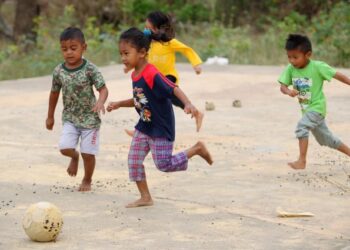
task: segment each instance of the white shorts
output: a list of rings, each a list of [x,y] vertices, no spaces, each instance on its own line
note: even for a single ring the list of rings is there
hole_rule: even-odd
[[[89,129],[76,127],[73,123],[69,122],[64,122],[62,132],[59,143],[59,150],[66,149],[76,149],[76,148],[81,137],[80,146],[80,152],[83,153],[95,155],[98,153],[99,147],[99,129]]]

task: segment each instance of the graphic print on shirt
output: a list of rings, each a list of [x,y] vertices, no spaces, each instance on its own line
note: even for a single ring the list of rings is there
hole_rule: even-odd
[[[140,117],[142,121],[147,122],[151,122],[151,113],[150,109],[148,105],[148,100],[144,94],[142,88],[139,88],[135,87],[133,91],[134,100],[134,104],[137,109],[140,110]]]
[[[311,93],[312,79],[310,79],[306,77],[303,77],[299,78],[292,78],[293,85],[294,89],[295,89],[299,92],[298,97],[299,102],[302,110],[306,110],[308,107],[311,101]]]

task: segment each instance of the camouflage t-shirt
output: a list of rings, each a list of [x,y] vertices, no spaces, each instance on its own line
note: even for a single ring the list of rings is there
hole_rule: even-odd
[[[63,122],[67,121],[72,122],[75,126],[83,128],[99,128],[101,123],[98,113],[91,111],[97,101],[92,86],[94,85],[97,90],[105,85],[104,79],[96,66],[87,60],[83,59],[83,64],[77,68],[73,69],[68,69],[62,64],[58,65],[55,69],[53,73],[52,87],[51,92],[59,92],[62,87],[63,105],[62,120]]]

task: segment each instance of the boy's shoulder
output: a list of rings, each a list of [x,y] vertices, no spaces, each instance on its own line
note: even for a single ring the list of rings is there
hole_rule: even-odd
[[[98,67],[93,63],[91,61],[84,59],[85,60],[86,60],[85,71],[87,75],[91,77],[92,76],[101,74],[100,73],[100,71]]]
[[[84,59],[86,62],[86,68],[89,69],[98,70],[98,67],[93,63],[89,60],[85,59]]]
[[[56,67],[55,67],[53,71],[53,75],[58,75],[61,71],[62,69],[63,71],[63,63],[58,64]]]
[[[316,66],[329,66],[329,64],[323,61],[317,60],[311,60],[312,63]]]

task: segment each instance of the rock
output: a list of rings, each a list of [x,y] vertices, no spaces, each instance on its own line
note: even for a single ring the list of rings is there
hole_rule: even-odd
[[[215,104],[212,102],[206,102],[205,104],[205,108],[207,111],[211,111],[215,110]]]
[[[234,100],[232,104],[232,106],[238,108],[242,107],[242,104],[240,100]]]

